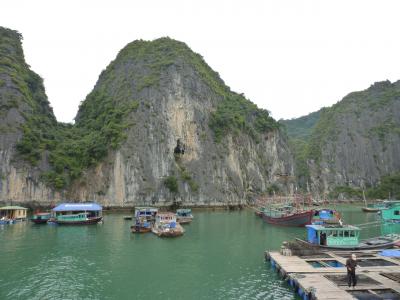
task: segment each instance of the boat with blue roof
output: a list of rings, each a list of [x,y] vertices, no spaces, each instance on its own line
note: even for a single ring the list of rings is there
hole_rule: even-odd
[[[132,232],[133,233],[144,233],[151,232],[158,210],[157,208],[149,207],[138,207],[135,209],[134,224],[130,227]]]
[[[391,248],[395,245],[400,242],[400,234],[391,234],[359,241],[361,228],[351,225],[306,225],[307,231],[307,240],[303,240],[298,238],[296,240],[304,245],[316,248],[336,250],[361,250],[380,249]]]
[[[320,209],[314,210],[313,216],[312,219],[311,224],[317,225],[334,224],[339,224],[342,222],[340,213],[334,209],[324,208],[325,209]]]
[[[85,225],[96,224],[102,221],[102,208],[99,204],[95,203],[63,203],[52,209],[52,217],[48,222],[53,222],[59,225]]]

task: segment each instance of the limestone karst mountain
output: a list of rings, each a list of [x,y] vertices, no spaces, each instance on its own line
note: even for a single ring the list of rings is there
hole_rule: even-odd
[[[366,191],[368,197],[377,198],[400,197],[400,81],[394,82],[385,81],[376,83],[365,90],[351,93],[334,105],[298,119],[280,121],[287,126],[293,151],[296,158],[296,171],[299,185],[305,190],[308,181],[308,188],[315,194],[330,194],[333,198],[341,194],[349,198],[362,197],[362,190]]]
[[[90,200],[97,201],[107,206],[132,206],[138,204],[151,204],[166,205],[177,201],[189,205],[214,205],[241,204],[256,195],[276,189],[287,191],[292,186],[278,174],[293,174],[293,164],[285,136],[281,131],[279,123],[272,119],[266,110],[260,109],[240,94],[234,93],[204,61],[201,56],[193,52],[183,43],[165,37],[152,41],[135,41],[127,45],[101,74],[93,90],[81,104],[74,124],[62,124],[57,122],[48,103],[40,77],[31,71],[24,60],[19,33],[8,29],[0,28],[0,115],[0,160],[1,164],[0,202],[39,202],[43,204],[69,199],[77,201]]]

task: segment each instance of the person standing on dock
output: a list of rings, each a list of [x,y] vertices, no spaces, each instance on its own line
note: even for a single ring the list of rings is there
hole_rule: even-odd
[[[353,254],[352,253],[351,258],[347,259],[346,263],[347,273],[348,285],[350,288],[352,284],[353,286],[353,290],[357,283],[357,280],[355,272],[357,265],[357,258],[355,254]]]

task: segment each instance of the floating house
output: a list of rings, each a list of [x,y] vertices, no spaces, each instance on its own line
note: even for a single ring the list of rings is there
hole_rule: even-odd
[[[26,220],[27,216],[27,210],[29,209],[19,206],[3,206],[5,207],[0,207],[0,224],[10,224],[15,222],[16,221],[22,221]]]
[[[95,203],[64,203],[59,205],[52,209],[52,215],[53,213],[52,221],[58,224],[63,225],[75,225],[96,224],[102,220],[102,208],[99,204]]]
[[[381,209],[381,215],[383,220],[385,221],[389,221],[400,222],[400,201],[395,201],[389,202],[389,201],[385,203],[386,205],[387,206],[383,209]]]

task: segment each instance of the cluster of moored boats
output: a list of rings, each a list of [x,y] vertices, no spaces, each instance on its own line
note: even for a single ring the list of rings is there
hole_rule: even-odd
[[[141,233],[152,232],[158,236],[163,237],[175,237],[183,235],[185,231],[181,224],[189,224],[193,219],[192,210],[187,208],[177,209],[175,213],[171,212],[159,212],[158,208],[150,207],[137,207],[135,211],[134,217],[127,217],[127,219],[135,219],[130,229],[134,233]],[[52,211],[41,212],[37,212],[32,215],[31,221],[36,224],[78,225],[96,224],[102,221],[102,207],[96,203],[62,203],[50,210]],[[0,208],[0,224],[12,224],[17,222],[26,220],[28,209],[20,206],[6,206]]]
[[[191,209],[177,209],[176,213],[170,212],[159,212],[157,208],[151,207],[139,207],[135,209],[134,222],[131,228],[132,233],[143,233],[152,232],[160,237],[175,237],[183,235],[185,231],[181,224],[187,224],[193,221],[193,217]]]
[[[345,224],[340,215],[335,209],[324,209],[306,208],[297,203],[289,202],[286,203],[265,203],[256,210],[255,214],[263,219],[266,223],[283,226],[289,226],[306,227],[306,239],[297,238],[296,241],[306,246],[316,248],[341,249],[359,250],[364,249],[375,249],[390,248],[394,246],[400,246],[400,232],[391,232],[375,238],[364,240],[359,240],[361,227]],[[400,201],[387,201],[376,210],[380,215],[378,223],[384,228],[400,222]]]
[[[31,221],[36,224],[45,224],[72,225],[96,224],[102,221],[102,207],[96,203],[62,203],[49,211],[43,212],[37,212],[33,214]],[[20,206],[7,206],[3,207],[0,207],[0,224],[13,224],[20,221],[25,221],[27,218],[27,213],[28,209]]]

